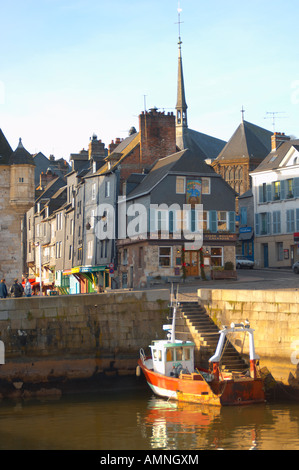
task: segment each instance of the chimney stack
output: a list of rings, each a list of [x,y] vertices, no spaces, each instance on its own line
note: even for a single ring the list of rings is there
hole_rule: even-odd
[[[272,151],[276,151],[278,148],[282,143],[290,140],[290,137],[285,135],[285,133],[283,133],[275,132],[273,136],[272,134],[271,140],[272,146]]]

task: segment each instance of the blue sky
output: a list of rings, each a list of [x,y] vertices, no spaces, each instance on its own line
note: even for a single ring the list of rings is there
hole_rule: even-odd
[[[147,108],[155,106],[168,112],[175,109],[176,101],[178,41],[177,11],[178,0],[126,1],[120,0],[12,0],[0,0],[1,23],[0,38],[0,127],[14,149],[20,136],[28,151],[68,158],[70,154],[87,147],[90,137],[95,133],[107,146],[115,137],[125,138],[131,126],[138,128],[138,116],[144,108],[144,94]],[[235,0],[209,0],[180,0],[183,44],[183,60],[189,127],[228,141],[240,122],[242,105],[245,109],[245,120],[272,130],[271,112],[277,113],[275,130],[299,137],[299,68],[298,27],[299,1],[255,0],[243,2]]]

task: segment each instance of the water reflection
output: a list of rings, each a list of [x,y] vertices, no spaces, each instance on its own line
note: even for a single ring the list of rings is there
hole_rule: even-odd
[[[200,450],[217,450],[221,449],[234,450],[258,450],[299,449],[299,405],[283,405],[271,406],[267,404],[247,407],[229,407],[223,408],[174,403],[155,398],[151,398],[148,403],[148,409],[142,425],[143,430],[150,442],[152,449],[175,450],[179,449]]]
[[[83,396],[67,397],[55,400],[8,402],[0,402],[0,450],[34,450],[38,449],[59,450],[168,450],[184,451],[216,450],[220,449],[231,450],[299,450],[299,403],[293,403],[256,405],[258,406],[220,408],[190,404],[178,404],[152,396],[151,392],[142,390],[138,392],[130,391],[126,393],[119,391],[103,395],[91,394]]]

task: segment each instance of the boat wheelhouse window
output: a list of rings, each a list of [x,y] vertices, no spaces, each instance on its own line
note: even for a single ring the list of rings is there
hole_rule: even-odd
[[[183,360],[183,348],[178,348],[180,349],[176,349],[176,360],[179,361]]]
[[[161,350],[153,349],[153,357],[154,361],[162,361],[162,354]]]
[[[191,357],[190,350],[189,348],[184,348],[184,360],[190,360]]]
[[[171,362],[175,360],[174,349],[172,348],[167,348],[167,352],[166,357],[167,362]]]

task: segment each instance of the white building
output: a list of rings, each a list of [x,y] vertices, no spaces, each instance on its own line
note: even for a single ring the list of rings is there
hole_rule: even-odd
[[[291,140],[283,134],[275,133],[272,138],[272,151],[259,166],[255,171],[251,172],[254,202],[255,222],[255,261],[257,267],[291,267],[293,262],[299,260],[299,239],[296,235],[299,231],[299,140]]]

